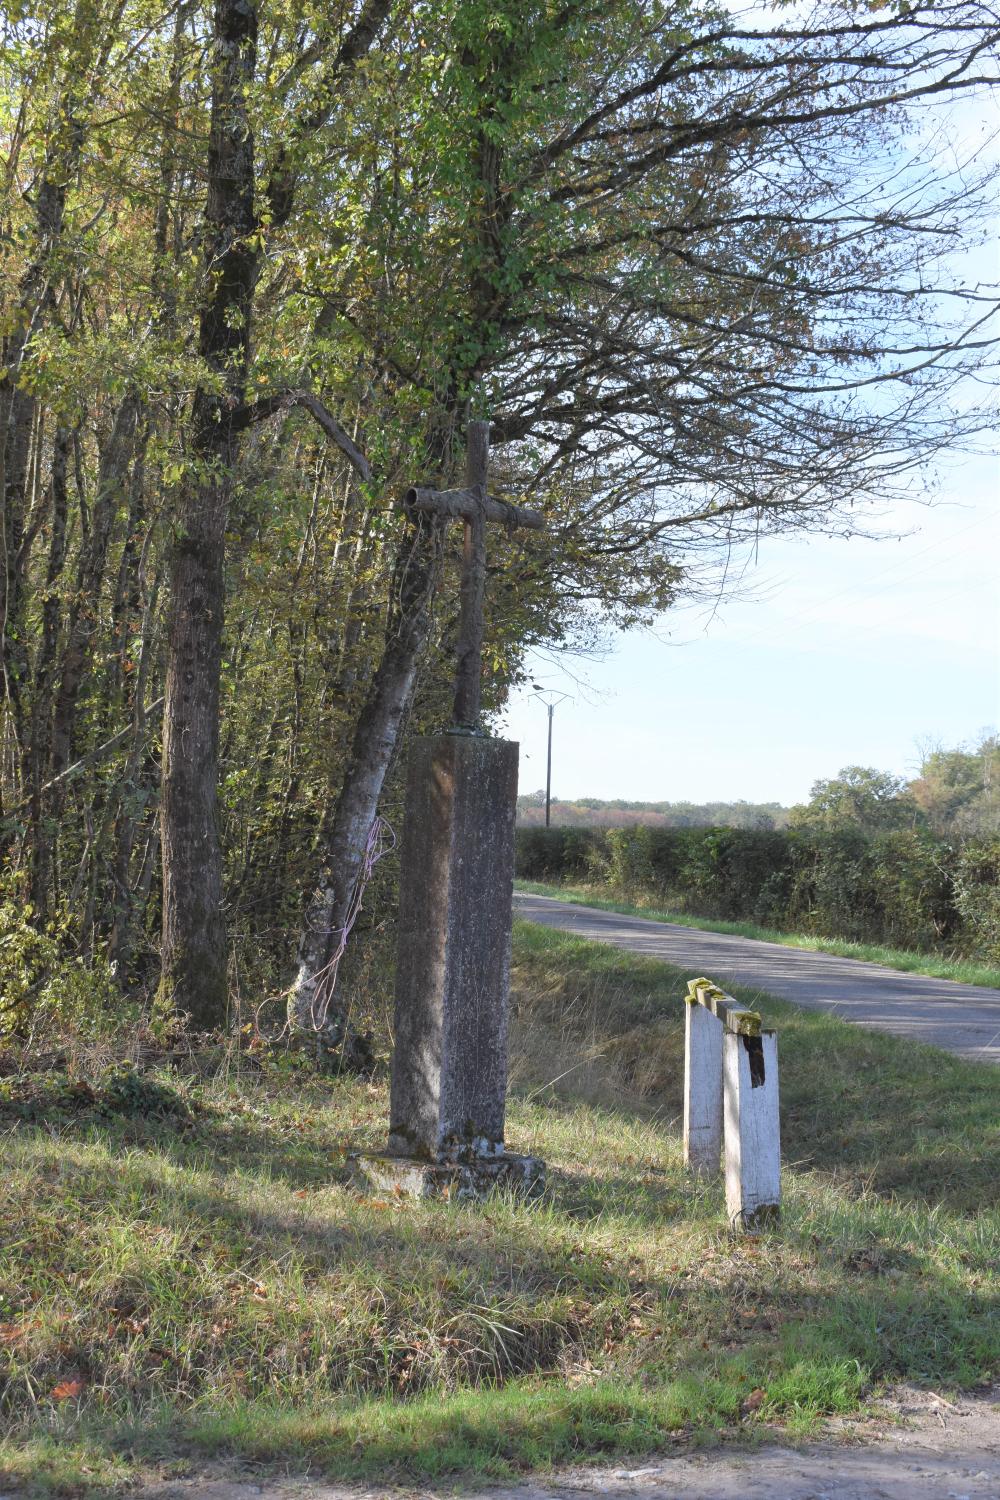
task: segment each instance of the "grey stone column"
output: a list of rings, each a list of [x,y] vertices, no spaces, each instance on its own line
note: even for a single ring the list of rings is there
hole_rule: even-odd
[[[511,919],[518,745],[477,735],[446,734],[416,741],[410,752],[403,837],[389,1140],[389,1153],[441,1163],[503,1157],[507,1064]]]

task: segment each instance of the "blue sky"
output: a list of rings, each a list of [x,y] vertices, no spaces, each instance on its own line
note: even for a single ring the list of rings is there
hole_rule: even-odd
[[[573,696],[556,708],[553,765],[553,794],[646,800],[770,799],[788,804],[807,799],[812,784],[853,763],[910,775],[919,763],[919,742],[964,743],[1000,726],[1000,458],[956,455],[926,476],[933,504],[902,502],[886,508],[879,524],[885,539],[779,538],[764,541],[741,586],[750,597],[670,612],[651,632],[618,635],[601,661],[536,657],[528,664],[537,682]],[[942,151],[938,130],[942,127],[955,145],[955,161],[973,152],[996,162],[1000,139],[1000,102],[982,97],[932,106],[921,119],[922,133]],[[521,743],[520,788],[525,793],[545,786],[546,710],[524,692],[510,704],[500,730]],[[955,258],[954,279],[996,285],[1000,265],[996,234]]]
[[[937,475],[941,493],[933,505],[899,504],[884,514],[882,531],[908,533],[897,540],[777,539],[765,543],[743,581],[755,597],[721,604],[712,618],[704,607],[682,609],[664,616],[653,633],[619,635],[602,661],[537,657],[531,664],[537,681],[574,696],[555,710],[553,794],[659,800],[741,798],[789,803],[806,799],[813,782],[853,763],[904,773],[913,771],[921,738],[954,745],[1000,723],[1000,463],[995,457],[957,460]],[[544,786],[546,710],[538,701],[521,693],[505,715],[504,732],[521,743],[521,791]]]

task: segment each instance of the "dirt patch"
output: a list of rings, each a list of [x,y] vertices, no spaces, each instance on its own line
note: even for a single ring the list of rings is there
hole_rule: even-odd
[[[830,1423],[826,1440],[797,1449],[768,1441],[756,1450],[721,1448],[708,1451],[685,1451],[626,1467],[573,1469],[510,1486],[476,1490],[483,1500],[564,1500],[597,1495],[654,1500],[997,1500],[1000,1495],[1000,1385],[991,1392],[965,1396],[953,1402],[933,1393],[898,1387],[873,1418]],[[373,1500],[406,1495],[432,1500],[448,1487],[412,1490],[346,1486],[312,1481],[225,1475],[218,1472],[157,1483],[134,1492],[137,1500]]]

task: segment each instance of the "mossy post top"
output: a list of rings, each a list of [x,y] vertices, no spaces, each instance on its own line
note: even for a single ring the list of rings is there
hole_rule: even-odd
[[[685,1000],[688,1005],[700,1004],[713,1013],[728,1031],[747,1036],[761,1036],[762,1016],[738,1002],[707,978],[697,978],[689,981]]]

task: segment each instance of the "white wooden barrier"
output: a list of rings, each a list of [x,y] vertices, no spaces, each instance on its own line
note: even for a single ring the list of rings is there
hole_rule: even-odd
[[[683,1130],[685,1165],[704,1176],[718,1173],[723,1139],[723,1028],[710,1009],[696,1002],[686,1005],[685,1032],[684,1121]]]
[[[687,1167],[702,1174],[717,1172],[724,1154],[727,1211],[731,1227],[738,1232],[754,1232],[777,1220],[780,1213],[780,1141],[777,1048],[775,1032],[762,1030],[760,1015],[739,1004],[706,978],[689,981],[685,1033],[684,1156]]]

